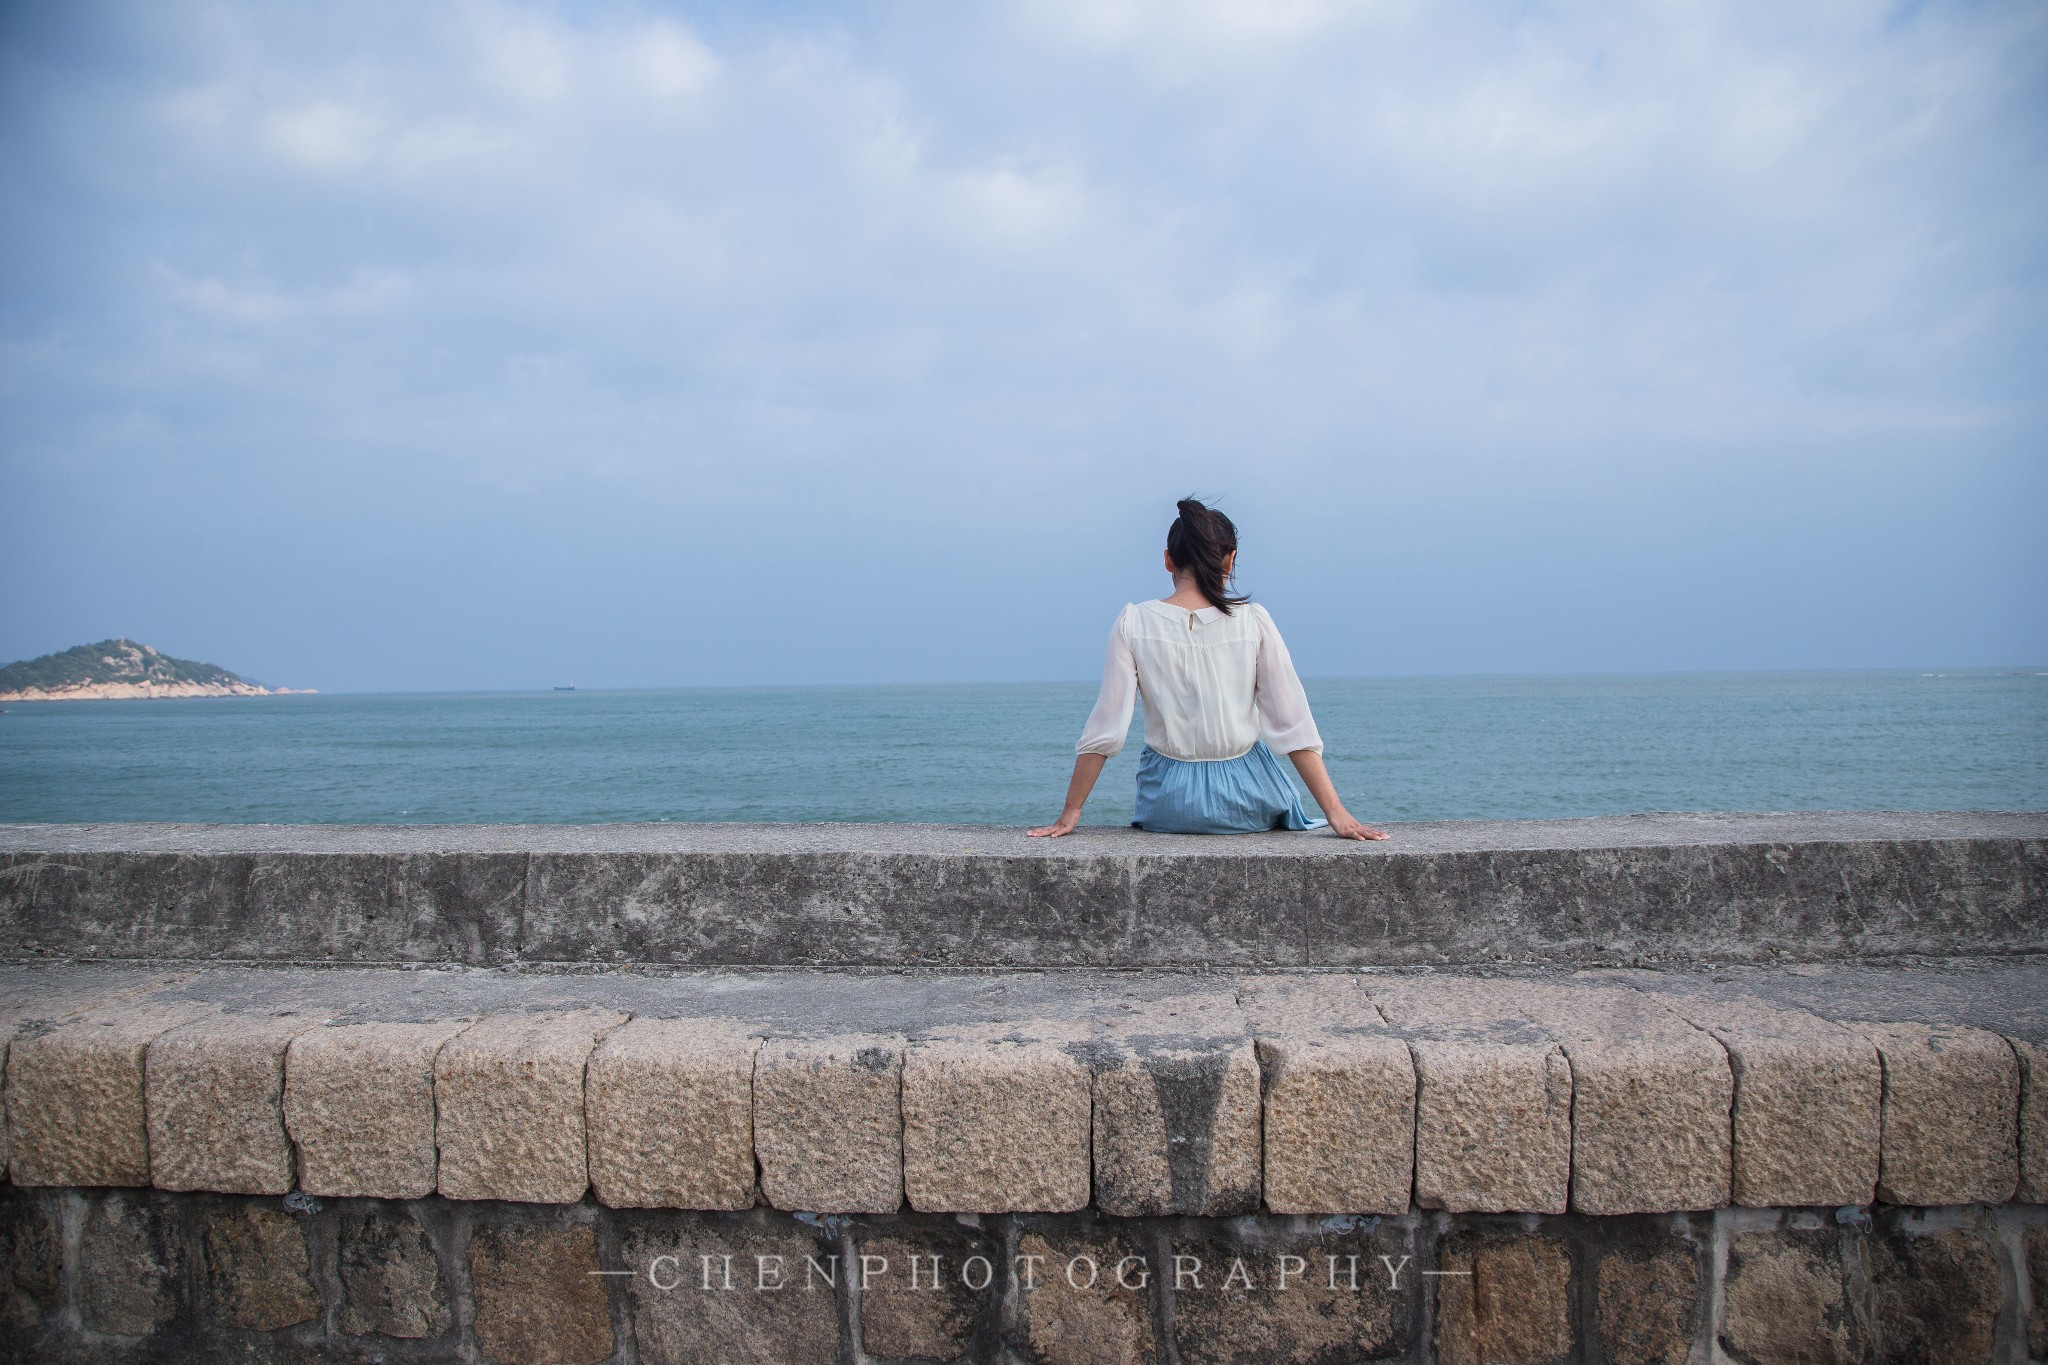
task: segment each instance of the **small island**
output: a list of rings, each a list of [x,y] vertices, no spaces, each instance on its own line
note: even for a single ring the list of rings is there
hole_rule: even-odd
[[[312,689],[266,688],[217,665],[173,658],[149,646],[121,638],[80,646],[0,668],[0,703],[34,701],[283,695]]]

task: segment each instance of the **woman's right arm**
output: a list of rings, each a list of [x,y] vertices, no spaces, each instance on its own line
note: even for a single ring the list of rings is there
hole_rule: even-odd
[[[1125,632],[1125,618],[1121,613],[1112,628],[1106,652],[1103,677],[1096,704],[1076,745],[1077,755],[1061,815],[1053,824],[1028,830],[1033,837],[1059,837],[1076,829],[1085,803],[1108,758],[1120,751],[1132,720],[1138,691],[1135,663]]]

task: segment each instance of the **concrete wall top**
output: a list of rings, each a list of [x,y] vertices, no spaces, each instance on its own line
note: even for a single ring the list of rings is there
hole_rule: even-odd
[[[1390,840],[1370,844],[1340,840],[1319,831],[1225,836],[1156,835],[1117,825],[1088,825],[1059,840],[1032,839],[1014,827],[861,823],[625,823],[594,825],[457,824],[453,825],[99,824],[0,824],[0,853],[141,852],[186,853],[660,853],[741,854],[831,853],[1049,858],[1126,857],[1168,858],[1269,857],[1324,858],[1522,850],[1581,850],[1656,846],[2048,837],[2048,812],[1849,812],[1715,813],[1663,812],[1577,819],[1387,823]]]
[[[1393,824],[1389,841],[1358,845],[1317,833],[1191,838],[1093,826],[1059,841],[1030,840],[1011,827],[869,825],[345,826],[0,825],[0,957],[347,962],[666,964],[698,966],[1329,967],[1504,962],[1806,961],[1919,954],[1978,955],[2048,950],[2048,813],[1861,813],[1661,814],[1580,820]]]

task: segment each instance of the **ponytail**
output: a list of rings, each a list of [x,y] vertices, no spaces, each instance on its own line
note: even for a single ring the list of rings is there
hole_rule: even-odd
[[[1223,560],[1238,548],[1235,526],[1225,514],[1194,499],[1182,499],[1176,506],[1179,514],[1168,530],[1166,551],[1176,571],[1190,573],[1203,597],[1227,616],[1234,606],[1250,600],[1247,596],[1229,594]]]

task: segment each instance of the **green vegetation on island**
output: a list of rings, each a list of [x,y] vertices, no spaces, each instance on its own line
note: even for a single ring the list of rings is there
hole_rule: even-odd
[[[172,657],[145,645],[119,637],[0,667],[0,700],[86,699],[151,696],[265,695],[272,691],[217,665]]]

